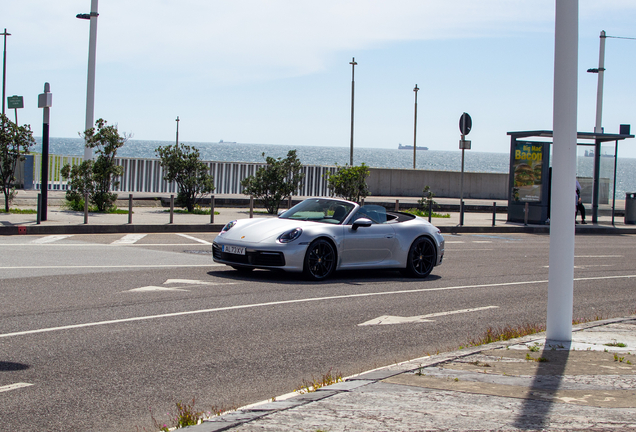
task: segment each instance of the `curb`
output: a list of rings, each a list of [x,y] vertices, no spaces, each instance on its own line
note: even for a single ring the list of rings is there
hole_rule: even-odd
[[[415,359],[362,373],[348,378],[343,382],[320,388],[314,392],[301,394],[279,401],[266,402],[254,404],[209,419],[195,426],[191,426],[187,429],[194,432],[218,432],[228,430],[275,413],[304,405],[336,395],[340,393],[352,391],[358,388],[381,381],[388,378],[405,373],[413,372],[422,367],[428,367],[498,348],[532,342],[545,337],[545,331],[523,337],[492,343],[470,348]],[[573,332],[634,319],[634,316],[588,322],[573,326]]]

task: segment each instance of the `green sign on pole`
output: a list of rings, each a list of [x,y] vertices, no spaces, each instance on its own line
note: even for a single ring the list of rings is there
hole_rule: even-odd
[[[14,95],[7,98],[8,102],[8,108],[11,109],[20,109],[24,108],[23,99],[23,97]]]

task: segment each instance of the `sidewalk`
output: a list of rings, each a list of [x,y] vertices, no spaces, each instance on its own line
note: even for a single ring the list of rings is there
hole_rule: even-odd
[[[173,213],[173,223],[170,223],[169,207],[161,207],[162,199],[166,204],[171,194],[134,193],[132,223],[128,223],[129,219],[128,214],[112,214],[88,213],[88,223],[84,225],[84,213],[67,210],[61,207],[64,202],[64,192],[50,190],[48,197],[47,220],[37,225],[37,214],[0,214],[0,235],[34,234],[39,235],[62,234],[183,232],[218,232],[228,221],[249,217],[249,201],[244,195],[217,195],[215,209],[219,214],[215,215],[213,224],[209,215]],[[449,214],[449,218],[432,218],[432,222],[444,233],[549,233],[549,226],[507,222],[506,201],[500,200],[472,200],[465,200],[464,224],[459,226],[460,216],[459,211],[450,211],[440,210],[441,214]],[[615,225],[611,226],[611,213],[607,214],[607,208],[598,217],[598,224],[591,224],[591,216],[587,216],[588,225],[576,225],[576,233],[599,234],[636,234],[636,225],[625,225],[623,216],[615,216]],[[11,208],[36,210],[37,206],[37,191],[20,191]],[[400,209],[417,207],[418,198],[380,197],[368,197],[365,203],[394,203],[399,199]],[[448,208],[458,207],[458,199],[440,198],[436,201]],[[120,209],[128,210],[128,195],[121,194],[117,204]],[[261,208],[254,208],[253,217],[271,217]],[[493,225],[493,201],[498,207]]]
[[[193,432],[210,432],[228,430],[233,432],[316,431],[491,431],[495,430],[604,431],[636,431],[636,316],[612,319],[575,326],[572,343],[546,342],[544,333],[422,358],[364,373],[311,393],[286,395],[205,420],[199,425],[186,429]]]

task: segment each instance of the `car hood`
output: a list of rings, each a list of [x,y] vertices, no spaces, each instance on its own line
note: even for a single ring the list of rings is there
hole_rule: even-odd
[[[242,219],[237,221],[235,226],[228,231],[218,235],[223,239],[240,242],[257,243],[273,241],[281,234],[287,231],[298,227],[302,228],[309,225],[315,225],[317,222],[312,222],[275,218],[255,218],[253,219]]]

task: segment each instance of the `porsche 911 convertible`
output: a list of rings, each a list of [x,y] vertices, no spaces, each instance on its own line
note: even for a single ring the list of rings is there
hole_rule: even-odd
[[[361,206],[356,203],[332,198],[309,198],[275,217],[236,220],[228,223],[213,241],[212,249],[214,261],[228,265],[240,271],[248,271],[256,268],[265,269],[277,269],[292,272],[302,272],[309,280],[324,280],[337,270],[372,269],[397,269],[410,276],[422,278],[428,276],[434,267],[442,263],[444,252],[444,240],[441,231],[424,219],[407,213],[388,211],[382,206],[374,205]]]

